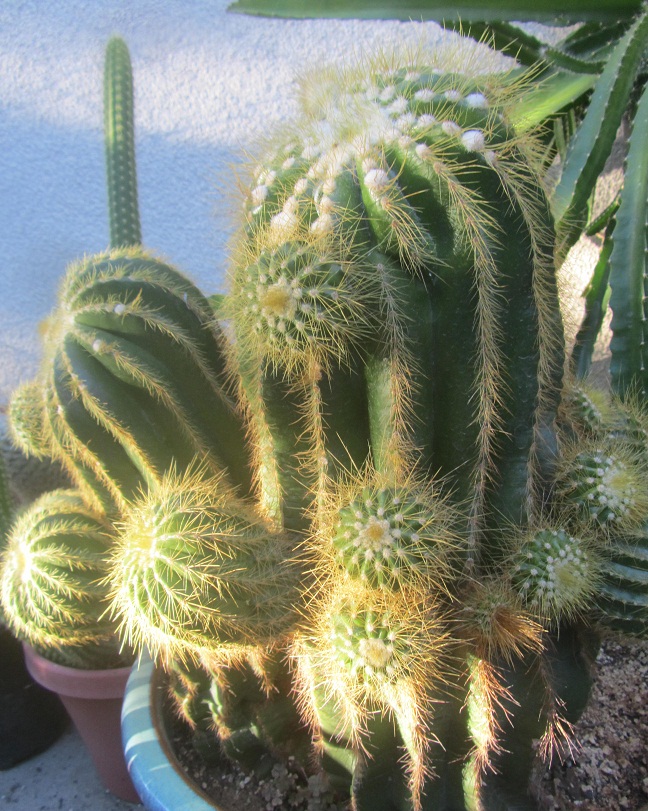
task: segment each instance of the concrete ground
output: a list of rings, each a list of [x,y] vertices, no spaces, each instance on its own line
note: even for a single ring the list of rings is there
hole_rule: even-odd
[[[0,771],[0,808],[4,811],[137,811],[144,807],[125,802],[108,793],[101,783],[84,745],[71,724],[59,740],[46,751],[6,771]]]

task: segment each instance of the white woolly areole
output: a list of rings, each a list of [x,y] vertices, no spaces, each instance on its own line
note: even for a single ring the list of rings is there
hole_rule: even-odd
[[[399,96],[391,103],[387,109],[390,114],[395,115],[400,115],[408,110],[408,102],[406,98],[402,96]]]
[[[455,122],[450,120],[447,120],[442,123],[441,127],[444,133],[448,135],[459,135],[462,130],[460,126]]]
[[[461,93],[457,90],[449,90],[444,93],[444,97],[449,101],[456,102],[460,101],[462,97]]]
[[[378,97],[380,101],[387,102],[391,100],[394,96],[396,91],[395,87],[391,86],[386,86],[380,93]]]
[[[287,211],[283,211],[278,213],[271,218],[270,225],[275,237],[279,240],[286,240],[290,238],[298,226],[298,220],[295,214]]]
[[[431,126],[437,123],[436,117],[432,114],[427,113],[418,117],[417,126],[421,128],[426,128]]]
[[[464,132],[461,137],[461,141],[466,148],[471,151],[483,151],[486,145],[483,131],[478,129],[472,129]]]
[[[308,188],[309,182],[308,178],[303,177],[296,181],[294,188],[294,192],[296,195],[300,195],[306,192]]]
[[[328,213],[323,213],[311,224],[310,229],[313,233],[320,234],[326,234],[332,232],[334,225],[334,223],[332,215]]]
[[[429,88],[423,88],[415,92],[414,99],[421,102],[428,102],[432,101],[435,95],[434,91]]]
[[[335,206],[334,201],[330,197],[326,195],[322,195],[322,197],[317,201],[316,205],[318,212],[323,213],[328,213],[332,212]]]
[[[296,197],[291,195],[285,201],[283,207],[283,211],[289,214],[293,214],[297,213],[299,206],[298,201]]]
[[[333,194],[336,189],[336,179],[334,175],[327,177],[322,186],[322,190],[325,195]]]
[[[370,191],[377,192],[384,191],[390,184],[389,174],[383,169],[379,168],[375,168],[367,171],[364,177],[365,184]]]
[[[265,185],[259,185],[253,189],[250,195],[251,201],[254,206],[258,206],[262,204],[268,195],[268,187]]]
[[[395,123],[397,128],[402,131],[406,131],[410,129],[415,125],[417,120],[415,115],[412,113],[408,113],[401,116],[397,119]]]
[[[486,109],[490,106],[488,100],[484,94],[478,92],[474,92],[466,95],[465,101],[467,104],[469,106],[476,109]]]

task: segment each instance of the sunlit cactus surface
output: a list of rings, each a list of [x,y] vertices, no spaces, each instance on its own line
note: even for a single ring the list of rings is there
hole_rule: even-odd
[[[300,116],[268,139],[252,168],[229,264],[228,291],[215,316],[206,299],[181,273],[137,245],[137,237],[70,268],[47,328],[44,364],[36,381],[19,390],[12,405],[13,433],[28,451],[62,460],[86,503],[118,533],[108,556],[112,616],[129,644],[148,649],[171,671],[178,705],[204,739],[215,729],[225,753],[264,774],[286,756],[298,771],[323,773],[333,794],[357,811],[400,811],[534,808],[527,789],[538,741],[548,755],[586,706],[598,625],[645,634],[648,621],[646,572],[647,472],[645,415],[640,407],[575,385],[565,377],[565,350],[554,265],[555,231],[541,176],[542,140],[510,123],[528,87],[524,76],[480,72],[477,60],[423,50],[365,59],[352,68],[320,70],[302,84]]]

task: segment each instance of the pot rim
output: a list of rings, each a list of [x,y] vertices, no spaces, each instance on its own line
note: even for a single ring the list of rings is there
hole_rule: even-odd
[[[26,667],[33,679],[45,688],[62,696],[73,698],[102,699],[119,699],[123,696],[125,687],[132,667],[124,667],[98,670],[73,668],[53,662],[44,657],[27,644],[23,643]]]
[[[187,778],[178,762],[171,745],[168,734],[161,720],[161,712],[164,693],[162,682],[162,673],[147,654],[143,654],[133,667],[127,684],[122,711],[122,737],[126,762],[132,780],[146,808],[153,811],[228,811],[213,802],[201,789]]]

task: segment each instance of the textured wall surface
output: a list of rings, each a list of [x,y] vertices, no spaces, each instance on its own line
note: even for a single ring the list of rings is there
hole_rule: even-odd
[[[51,308],[59,279],[67,264],[77,257],[105,249],[108,239],[102,132],[102,85],[103,51],[108,37],[118,32],[129,44],[135,77],[138,174],[144,243],[180,267],[208,293],[222,289],[227,240],[233,231],[237,201],[232,192],[235,167],[269,126],[292,115],[295,108],[294,76],[319,63],[347,58],[355,52],[388,46],[396,41],[435,43],[453,38],[431,23],[271,20],[227,13],[225,0],[5,0],[0,5],[0,325],[0,409],[16,383],[35,374],[41,352],[37,326]]]

